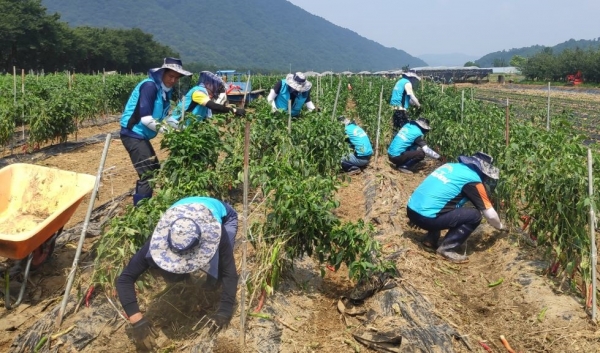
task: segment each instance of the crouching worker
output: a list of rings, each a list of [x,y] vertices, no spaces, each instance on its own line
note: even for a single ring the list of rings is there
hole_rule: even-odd
[[[418,118],[417,120],[411,121],[403,126],[393,139],[388,149],[388,157],[390,162],[394,164],[397,170],[406,173],[412,173],[415,165],[423,160],[426,155],[435,159],[439,159],[440,155],[430,148],[422,137],[430,130],[429,120],[424,118]]]
[[[191,88],[185,96],[185,112],[190,113],[196,116],[198,120],[204,120],[211,117],[213,113],[232,113],[238,116],[245,116],[245,109],[228,107],[224,105],[227,99],[225,91],[225,85],[220,76],[208,71],[201,71],[197,85]],[[172,119],[180,122],[183,102],[180,100],[172,115]],[[182,123],[183,127],[189,125],[189,123]]]
[[[481,212],[491,225],[497,229],[502,230],[503,226],[496,211],[493,207],[484,183],[499,179],[499,170],[492,165],[493,159],[485,153],[479,152],[471,157],[465,156],[459,156],[458,163],[447,163],[433,171],[415,190],[407,203],[407,216],[415,225],[429,231],[422,244],[426,247],[437,250],[437,253],[454,263],[463,263],[468,261],[468,257],[455,252],[461,246],[480,223],[482,219]],[[449,229],[439,247],[440,232],[445,229]],[[475,208],[462,207],[467,201],[471,201]]]
[[[354,175],[360,173],[362,168],[367,166],[373,153],[372,145],[365,131],[353,121],[341,115],[337,120],[345,125],[346,138],[354,152],[343,157],[341,161],[341,168],[349,175]]]
[[[233,253],[233,247],[237,230],[237,213],[230,205],[216,199],[205,197],[187,197],[173,204],[161,217],[152,235],[144,245],[132,258],[115,282],[119,299],[131,323],[130,332],[139,350],[154,350],[156,334],[150,322],[141,314],[136,295],[135,284],[139,276],[147,270],[154,269],[168,282],[177,282],[189,278],[191,273],[201,270],[207,272],[207,283],[203,286],[208,290],[222,283],[222,291],[219,308],[215,315],[205,320],[214,333],[229,324],[233,314],[238,278]]]

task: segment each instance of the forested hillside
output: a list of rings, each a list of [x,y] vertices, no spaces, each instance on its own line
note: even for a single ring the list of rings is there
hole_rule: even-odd
[[[381,70],[398,69],[408,65],[412,67],[427,65],[422,60],[412,56],[401,50],[385,47],[344,28],[335,25],[284,0],[257,0],[247,1],[225,0],[172,0],[168,1],[146,0],[107,0],[103,1],[87,0],[42,0],[50,12],[59,12],[62,20],[73,26],[87,25],[100,27],[129,28],[137,27],[153,35],[156,40],[180,53],[185,62],[199,62],[224,68],[251,67],[287,71],[291,65],[292,70],[338,71]]]
[[[508,66],[512,57],[516,55],[527,58],[539,53],[549,47],[538,45],[532,45],[534,46],[499,51],[488,54],[475,61],[476,64],[480,67]],[[580,40],[570,39],[570,40],[551,47],[553,53],[558,54],[566,49],[574,49],[578,48],[582,49],[593,48],[595,49],[600,48],[600,37],[589,40]]]

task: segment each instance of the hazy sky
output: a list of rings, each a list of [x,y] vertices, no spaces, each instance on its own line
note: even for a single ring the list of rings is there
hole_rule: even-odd
[[[600,37],[600,0],[499,0],[495,1],[477,0],[360,0],[288,0],[292,3],[339,26],[347,28],[366,38],[371,39],[385,46],[401,49],[412,55],[458,53],[480,56],[499,50],[525,47],[538,44],[552,46],[570,39],[591,39]]]

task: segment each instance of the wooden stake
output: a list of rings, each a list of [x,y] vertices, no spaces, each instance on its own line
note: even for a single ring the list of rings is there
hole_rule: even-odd
[[[288,134],[291,134],[291,125],[292,115],[291,100],[288,100]]]
[[[246,119],[245,127],[244,148],[244,174],[243,197],[243,222],[242,245],[242,254],[241,277],[242,281],[241,286],[240,297],[240,329],[242,333],[240,336],[240,343],[242,351],[244,351],[245,345],[245,328],[246,316],[245,303],[246,301],[245,294],[247,274],[246,272],[247,252],[248,226],[248,201],[249,179],[249,149],[250,127],[250,121]]]
[[[593,202],[590,202],[590,227],[591,255],[592,288],[592,320],[596,322],[597,316],[597,282],[596,278],[597,258],[597,252],[595,234],[595,228],[596,224],[595,217],[595,211],[593,206]],[[588,188],[590,200],[593,199],[593,170],[592,165],[593,161],[591,149],[588,147]]]
[[[336,96],[332,113],[332,121],[335,121],[335,118],[338,101],[339,96],[341,87],[341,78],[340,76],[339,81]]]
[[[24,101],[25,97],[24,98],[25,88],[25,73],[23,68],[21,72],[22,84],[22,101]],[[22,138],[24,142],[25,140],[25,129],[24,124],[25,126],[24,119],[25,121],[24,114],[25,107],[23,105],[22,112],[22,116],[21,114],[22,122]]]
[[[510,145],[509,144],[509,100],[507,97],[506,102],[506,115],[505,120],[506,128],[505,132],[506,146]]]
[[[377,166],[379,150],[380,127],[381,117],[382,102],[383,90],[383,85],[382,85],[380,93],[378,117],[377,130],[376,136],[375,157],[375,165]]]

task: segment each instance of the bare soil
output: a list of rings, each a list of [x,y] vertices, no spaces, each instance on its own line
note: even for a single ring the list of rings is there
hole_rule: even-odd
[[[582,299],[573,295],[567,284],[545,274],[548,265],[543,259],[542,250],[523,246],[514,235],[501,234],[485,224],[469,239],[466,250],[471,262],[455,266],[423,248],[419,243],[425,231],[408,227],[405,212],[406,203],[412,191],[436,165],[436,161],[427,161],[424,171],[409,175],[399,173],[391,168],[383,155],[361,174],[346,179],[337,194],[340,202],[336,214],[344,220],[355,221],[362,218],[374,225],[385,255],[397,255],[395,262],[401,275],[400,282],[416,289],[433,307],[437,316],[458,331],[468,343],[456,340],[453,345],[454,352],[484,351],[479,342],[484,342],[495,352],[505,351],[499,339],[503,334],[516,352],[600,352],[600,333],[585,311]],[[277,313],[278,322],[248,316],[246,327],[247,351],[271,352],[267,346],[282,352],[354,352],[358,346],[361,352],[375,352],[356,343],[350,334],[352,327],[348,327],[337,310],[336,303],[354,284],[347,278],[347,269],[342,268],[336,272],[327,270],[324,278],[318,276],[319,268],[312,260],[297,264],[280,292],[268,298],[263,313]],[[32,274],[25,295],[24,303],[12,311],[0,309],[0,351],[9,352],[15,337],[26,332],[61,301],[67,273],[72,265],[76,244],[72,243],[56,250],[50,262]],[[159,303],[149,314],[159,326],[164,351],[186,351],[189,347],[190,327],[198,318],[198,307],[189,303],[191,298],[199,298],[197,288],[176,287],[162,296],[142,294],[142,304]],[[108,307],[115,320],[97,323],[104,307],[92,299],[90,308],[83,305],[77,314],[68,317],[61,330],[73,325],[80,329],[87,325],[96,335],[82,352],[121,352],[136,351],[126,335],[126,324]],[[96,206],[110,201],[133,188],[137,176],[120,141],[116,139],[111,142]],[[97,143],[40,161],[41,165],[95,175],[104,143]],[[240,352],[239,309],[228,330],[221,333],[211,349],[216,352]],[[87,283],[86,272],[93,260],[90,250],[97,238],[87,238],[81,261],[84,275],[76,281],[74,288],[84,291]],[[84,200],[67,226],[71,226],[84,219],[88,200]],[[90,135],[115,131],[119,124],[113,123],[99,129],[91,128]],[[166,154],[159,149],[160,137],[152,141],[162,160]],[[60,352],[67,352],[58,339],[51,344]],[[272,330],[268,341],[260,334],[266,330]],[[122,205],[131,204],[131,198],[126,198]],[[84,136],[88,130],[81,129],[78,136]],[[374,186],[375,195],[365,193]],[[436,347],[430,347],[429,352],[437,352]],[[489,286],[500,279],[502,284]],[[10,285],[14,291],[19,282]],[[239,248],[235,254],[239,262]]]

